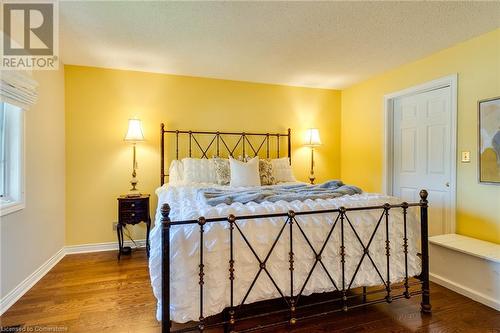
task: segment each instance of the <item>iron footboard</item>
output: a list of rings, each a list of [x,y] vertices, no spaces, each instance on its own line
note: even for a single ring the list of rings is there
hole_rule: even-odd
[[[238,332],[260,330],[282,325],[294,325],[299,321],[342,311],[346,312],[350,309],[385,302],[390,303],[394,300],[404,298],[408,299],[416,295],[422,294],[421,311],[425,313],[431,313],[429,282],[428,229],[428,211],[427,190],[421,190],[419,203],[386,204],[379,206],[356,207],[314,211],[290,211],[286,213],[244,216],[230,215],[224,218],[214,218],[206,219],[201,216],[198,220],[170,221],[170,205],[164,204],[161,209],[162,222],[162,333],[171,332],[170,306],[170,229],[176,226],[198,224],[199,230],[200,244],[203,244],[206,223],[223,222],[228,223],[230,249],[228,266],[230,287],[230,305],[224,318],[216,322],[207,322],[204,313],[203,301],[204,289],[204,248],[200,245],[199,258],[199,290],[200,294],[199,319],[197,325],[174,331],[179,332],[202,330],[222,326],[226,332],[236,332],[236,323],[267,316],[287,313],[287,320],[282,320],[241,330]],[[255,276],[241,303],[236,304],[234,297],[235,264],[234,257],[234,237],[236,233],[240,234],[244,242],[252,252],[259,266],[258,272]],[[266,256],[262,257],[257,254],[238,224],[241,220],[284,217],[281,228]],[[281,309],[269,312],[246,314],[242,307],[261,273],[267,275],[286,305]],[[405,266],[405,276],[402,285],[395,286],[391,284],[390,268],[391,244],[389,233],[389,215],[392,210],[403,210],[403,247]],[[422,270],[417,282],[409,281],[408,268],[407,211],[411,207],[420,207],[421,253]],[[287,228],[289,233],[289,279],[291,292],[287,295],[279,287],[267,268],[266,264],[279,240]],[[314,253],[314,262],[299,292],[295,295],[294,267],[295,259],[294,244],[292,235],[295,228],[299,229],[299,234],[303,236],[309,248]],[[314,248],[296,217],[313,214],[332,214],[334,221],[319,252]],[[301,302],[304,290],[314,270],[319,265],[325,271],[333,287],[339,296],[331,299],[323,299],[313,303]],[[350,304],[351,298],[360,296],[348,294],[365,257],[370,261],[382,282],[382,290],[369,291],[363,286],[361,295],[363,300],[361,304]],[[336,228],[340,230],[341,283],[337,285],[322,259],[323,252]],[[365,245],[349,218],[348,212],[381,210],[381,215],[369,240]],[[352,277],[348,279],[345,270],[345,254],[344,231],[348,229],[352,230],[363,251]],[[386,276],[383,276],[368,251],[380,226],[385,229]],[[299,316],[297,311],[330,304],[329,308],[322,307],[320,311]],[[382,298],[366,301],[368,296],[377,293],[385,294]],[[416,291],[410,291],[411,286],[419,284],[421,288]]]

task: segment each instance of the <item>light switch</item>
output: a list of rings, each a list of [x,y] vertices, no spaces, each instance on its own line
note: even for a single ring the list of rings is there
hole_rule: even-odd
[[[461,154],[461,162],[465,163],[469,163],[470,161],[470,151],[462,151]]]

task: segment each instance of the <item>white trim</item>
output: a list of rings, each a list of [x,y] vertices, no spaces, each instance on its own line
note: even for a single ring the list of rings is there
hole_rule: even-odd
[[[2,217],[20,210],[24,209],[26,205],[24,200],[20,201],[16,201],[12,202],[1,203],[0,210],[0,216],[2,216]]]
[[[65,256],[65,251],[64,246],[55,254],[44,263],[36,270],[12,290],[4,297],[0,301],[0,316],[6,311],[16,302],[29,290],[42,278]]]
[[[77,245],[65,246],[65,255],[73,254],[84,253],[101,252],[106,251],[118,250],[118,246],[117,242],[107,242],[105,243],[97,243]],[[145,239],[143,240],[135,240],[135,242],[139,248],[145,247],[146,241]],[[124,246],[134,247],[134,243],[128,240],[124,242]]]
[[[382,189],[384,194],[392,194],[392,150],[393,144],[392,140],[393,114],[393,100],[399,97],[416,94],[449,86],[451,90],[451,99],[450,103],[451,107],[451,145],[450,149],[451,153],[450,179],[451,177],[450,188],[450,225],[446,226],[445,233],[455,233],[456,225],[456,194],[457,172],[457,119],[458,111],[457,107],[458,85],[458,74],[453,74],[399,91],[384,95],[383,100],[383,122],[384,126],[383,131],[383,166]]]
[[[21,130],[20,146],[19,171],[19,197],[17,200],[9,202],[0,202],[0,216],[5,216],[7,215],[23,209],[26,207],[26,169],[25,165],[26,161],[26,117],[24,113],[24,109],[20,107],[21,126],[20,124]],[[14,107],[19,108],[18,106],[14,105]]]
[[[486,295],[466,287],[458,283],[454,282],[436,274],[429,273],[431,281],[442,286],[458,293],[476,301],[500,311],[500,302]]]

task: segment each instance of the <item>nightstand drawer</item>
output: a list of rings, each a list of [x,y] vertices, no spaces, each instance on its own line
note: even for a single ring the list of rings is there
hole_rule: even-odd
[[[143,210],[147,208],[147,201],[145,200],[120,200],[119,205],[120,212],[121,211],[128,211]]]
[[[146,222],[148,219],[148,215],[146,211],[144,210],[139,211],[135,210],[137,211],[120,211],[119,216],[119,222],[123,224],[135,224],[141,222]]]

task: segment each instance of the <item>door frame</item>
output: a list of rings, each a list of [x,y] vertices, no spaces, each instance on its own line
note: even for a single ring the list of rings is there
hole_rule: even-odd
[[[451,153],[450,166],[451,177],[450,186],[450,225],[445,226],[445,233],[455,233],[456,221],[456,204],[457,156],[457,101],[458,75],[456,73],[401,90],[384,95],[383,102],[383,120],[384,128],[383,132],[384,136],[383,153],[383,176],[382,185],[383,193],[389,195],[393,195],[393,135],[393,103],[396,98],[413,95],[449,86],[451,90],[450,98],[451,114],[451,145],[450,149]],[[432,205],[432,197],[430,201]]]

